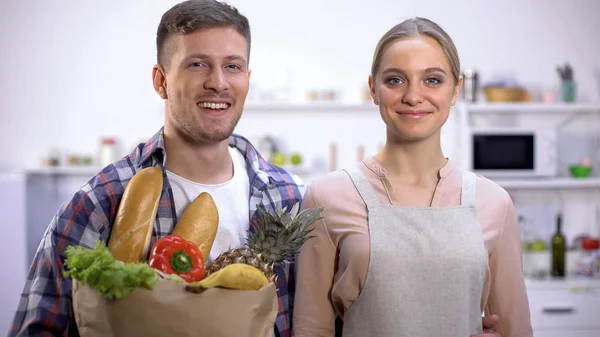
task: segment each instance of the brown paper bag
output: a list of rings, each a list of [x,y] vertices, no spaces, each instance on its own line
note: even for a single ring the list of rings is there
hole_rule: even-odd
[[[256,291],[236,290],[217,288],[207,289],[199,293],[186,292],[184,283],[160,279],[153,290],[136,289],[125,298],[118,300],[107,300],[99,295],[95,290],[77,281],[73,281],[73,304],[75,320],[82,337],[182,336],[209,337],[268,337],[272,336],[278,309],[278,302],[275,284],[271,283]]]

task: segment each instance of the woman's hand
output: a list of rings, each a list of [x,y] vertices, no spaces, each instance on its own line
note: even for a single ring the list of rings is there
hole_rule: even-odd
[[[499,322],[499,316],[495,314],[493,314],[493,315],[485,317],[482,318],[483,332],[484,333],[473,335],[470,336],[472,337],[502,337],[502,335],[492,330],[495,325]]]

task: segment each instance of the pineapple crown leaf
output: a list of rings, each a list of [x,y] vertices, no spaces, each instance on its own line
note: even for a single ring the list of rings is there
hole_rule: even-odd
[[[259,252],[264,256],[263,260],[267,263],[277,265],[285,261],[293,258],[298,252],[303,244],[309,239],[313,237],[308,235],[314,228],[312,224],[321,218],[320,214],[323,208],[309,208],[300,211],[300,202],[293,205],[289,211],[287,207],[283,209],[280,204],[276,206],[273,212],[268,212],[262,205],[257,205],[258,216],[253,219],[253,226],[248,232],[246,246]]]

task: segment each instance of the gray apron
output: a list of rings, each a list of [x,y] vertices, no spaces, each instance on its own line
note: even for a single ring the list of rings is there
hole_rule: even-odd
[[[343,337],[405,337],[434,336],[465,337],[482,332],[481,295],[487,268],[487,254],[475,207],[476,193],[476,175],[470,172],[463,172],[461,206],[439,208],[431,207],[406,207],[382,204],[362,172],[357,169],[348,173],[367,207],[370,242],[370,257],[367,275],[361,293],[344,315]]]

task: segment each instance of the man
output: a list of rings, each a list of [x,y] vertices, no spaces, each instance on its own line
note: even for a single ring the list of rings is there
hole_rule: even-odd
[[[153,82],[156,92],[166,101],[165,126],[147,142],[139,146],[125,158],[103,169],[58,210],[47,231],[35,256],[10,333],[11,336],[39,336],[45,333],[60,336],[78,336],[74,320],[71,299],[71,280],[62,276],[65,247],[75,244],[93,249],[96,240],[108,241],[117,209],[127,183],[133,175],[144,167],[157,166],[164,170],[165,182],[153,235],[153,241],[171,233],[179,216],[191,200],[204,191],[211,193],[220,211],[220,230],[214,244],[215,250],[241,245],[252,215],[256,212],[256,204],[261,204],[270,212],[277,205],[290,208],[303,197],[304,187],[298,178],[279,168],[269,165],[245,138],[232,134],[241,116],[249,86],[250,30],[248,20],[233,7],[214,1],[192,1],[178,4],[164,14],[157,31],[158,64],[152,69]],[[282,336],[290,336],[290,309],[286,303],[294,303],[288,294],[289,268],[278,270],[281,308],[277,318],[277,326]]]
[[[268,164],[245,138],[232,133],[242,113],[249,84],[250,29],[247,19],[231,6],[212,0],[180,2],[164,14],[159,25],[157,35],[157,64],[153,69],[153,84],[156,91],[166,102],[164,127],[144,144],[140,144],[126,157],[105,168],[78,191],[60,208],[50,224],[36,253],[9,336],[36,336],[41,335],[78,336],[71,300],[71,280],[62,276],[64,253],[67,245],[79,245],[93,249],[96,240],[108,241],[117,209],[125,188],[132,176],[144,167],[155,166],[164,170],[165,182],[153,235],[152,243],[172,232],[178,217],[189,203],[204,190],[211,193],[220,211],[219,233],[215,242],[213,252],[242,244],[243,238],[259,203],[270,212],[278,205],[289,208],[302,199],[305,188],[299,179],[282,169]],[[276,323],[277,331],[283,336],[291,336],[291,309],[293,290],[293,266],[278,269],[278,292],[280,308]]]

